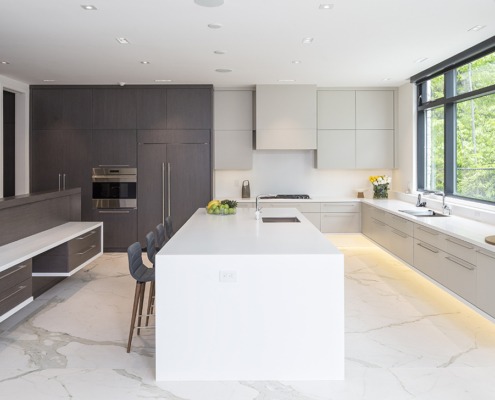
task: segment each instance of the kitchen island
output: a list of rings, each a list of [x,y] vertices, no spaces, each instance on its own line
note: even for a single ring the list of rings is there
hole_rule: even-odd
[[[253,210],[239,208],[236,215],[208,215],[204,209],[199,209],[156,256],[156,380],[161,381],[198,380],[336,380],[344,379],[344,296],[343,255],[299,212],[292,208],[277,209],[271,208],[262,211],[262,217],[297,217],[300,222],[270,223],[255,219]]]

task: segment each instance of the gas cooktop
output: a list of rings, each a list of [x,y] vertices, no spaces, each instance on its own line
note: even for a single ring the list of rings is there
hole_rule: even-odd
[[[310,199],[310,196],[306,194],[279,194],[277,195],[272,195],[262,196],[263,199]]]

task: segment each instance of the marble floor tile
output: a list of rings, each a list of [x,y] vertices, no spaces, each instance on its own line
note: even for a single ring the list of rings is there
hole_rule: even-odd
[[[341,249],[345,257],[345,329],[346,379],[342,381],[283,382],[261,381],[205,382],[154,382],[154,329],[147,330],[134,337],[130,354],[125,353],[135,283],[128,273],[127,255],[123,253],[106,253],[90,265],[45,293],[24,309],[0,324],[0,399],[84,399],[93,400],[106,399],[241,400],[344,400],[365,399],[486,400],[495,398],[495,325],[493,320],[485,318],[376,246],[362,235],[328,235],[328,239]]]

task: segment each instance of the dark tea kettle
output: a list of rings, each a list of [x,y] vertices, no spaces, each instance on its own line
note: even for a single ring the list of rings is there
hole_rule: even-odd
[[[244,180],[242,184],[242,198],[250,198],[250,185],[249,180]]]

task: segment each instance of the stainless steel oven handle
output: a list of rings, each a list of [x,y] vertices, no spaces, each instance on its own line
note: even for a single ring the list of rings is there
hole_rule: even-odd
[[[171,214],[171,164],[169,163],[167,163],[167,176],[168,180],[167,184],[168,194],[168,215],[170,218]]]

